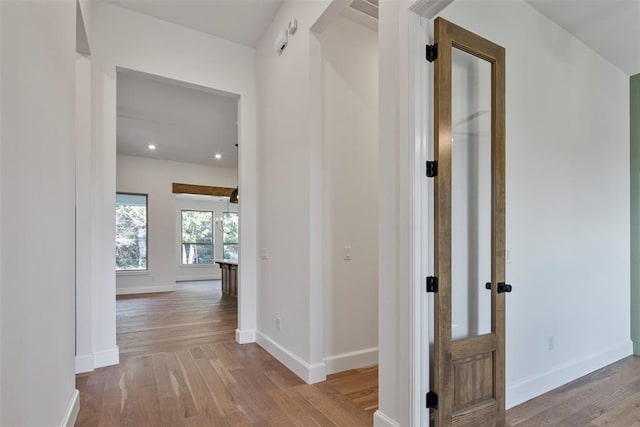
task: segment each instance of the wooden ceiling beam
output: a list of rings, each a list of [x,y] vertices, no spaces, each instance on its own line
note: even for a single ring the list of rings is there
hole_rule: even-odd
[[[172,192],[175,194],[190,194],[211,196],[224,197],[229,197],[234,188],[211,186],[189,184],[177,183],[172,183]]]

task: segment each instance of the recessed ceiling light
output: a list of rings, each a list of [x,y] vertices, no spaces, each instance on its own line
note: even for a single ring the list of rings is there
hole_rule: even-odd
[[[148,147],[149,150],[155,150],[157,148],[156,145],[152,144],[149,144]]]
[[[214,156],[215,159],[220,159],[222,158],[222,154],[218,153],[217,152]]]

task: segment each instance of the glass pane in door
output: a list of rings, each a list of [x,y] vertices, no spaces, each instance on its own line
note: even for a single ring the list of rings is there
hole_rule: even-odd
[[[452,51],[452,124],[451,181],[451,243],[452,339],[457,340],[491,332],[491,291],[485,288],[485,283],[491,280],[491,63],[455,48]]]

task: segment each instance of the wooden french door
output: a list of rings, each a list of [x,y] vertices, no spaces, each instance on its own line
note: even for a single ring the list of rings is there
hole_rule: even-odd
[[[433,389],[430,397],[436,426],[503,426],[505,413],[505,294],[512,289],[505,282],[505,49],[444,19],[436,18],[435,23],[435,46],[438,55],[434,61],[435,159],[438,168],[434,183],[435,193],[435,276],[437,283],[435,294]]]

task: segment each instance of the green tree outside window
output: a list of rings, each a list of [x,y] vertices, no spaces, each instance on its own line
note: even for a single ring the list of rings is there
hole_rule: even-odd
[[[214,254],[213,229],[213,212],[209,211],[181,210],[182,224],[182,264],[187,265],[192,265],[213,264]]]
[[[116,193],[116,200],[116,270],[147,270],[147,196],[138,194]]]
[[[227,261],[233,261],[237,262],[238,258],[238,214],[234,212],[225,212],[223,215],[223,259]]]

